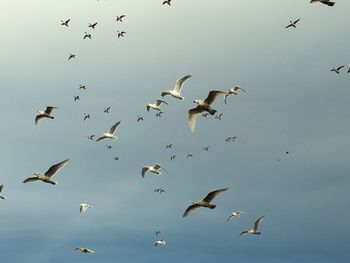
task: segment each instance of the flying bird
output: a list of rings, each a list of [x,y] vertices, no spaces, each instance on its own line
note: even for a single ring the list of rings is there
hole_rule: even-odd
[[[204,148],[203,146],[203,151],[209,151],[210,146],[205,146]]]
[[[106,148],[110,150],[112,149],[112,146],[110,145],[106,145]]]
[[[170,160],[175,160],[176,156],[175,155],[171,155],[173,156],[170,156]]]
[[[158,188],[153,191],[155,192],[161,193],[165,192],[165,190],[161,188]]]
[[[93,29],[95,29],[95,26],[99,23],[96,22],[92,24],[90,22],[88,26],[89,27]]]
[[[80,100],[80,97],[78,96],[74,96],[74,101]]]
[[[83,253],[94,253],[96,252],[88,248],[82,247],[78,247],[74,249],[77,251],[78,250]]]
[[[285,27],[286,28],[287,28],[291,27],[296,28],[296,24],[301,20],[299,19],[295,20],[294,22],[290,20],[290,24]]]
[[[0,193],[1,195],[1,193],[3,189],[3,185],[0,185]],[[4,200],[6,198],[4,197],[0,195],[0,196],[0,198]]]
[[[163,97],[169,95],[170,95],[175,98],[180,100],[184,100],[184,97],[180,94],[184,84],[191,76],[192,75],[187,75],[177,80],[175,86],[173,90],[170,90],[162,92],[161,95]]]
[[[142,118],[144,117],[138,116],[137,116],[137,122],[145,120]]]
[[[171,0],[165,0],[162,5],[168,4],[167,5],[171,6]]]
[[[81,84],[79,84],[79,89],[81,89],[86,90],[86,86]]]
[[[154,166],[146,166],[142,167],[141,174],[144,179],[145,174],[148,172],[155,173],[153,174],[161,175],[161,173],[160,169],[162,169],[167,172],[162,166],[161,168],[161,165],[156,163]]]
[[[104,113],[111,113],[109,111],[111,107],[106,107],[108,108],[104,109]]]
[[[320,2],[320,3],[330,6],[334,6],[335,4],[336,3],[329,0],[311,0],[310,3]]]
[[[89,140],[94,140],[95,135],[89,135],[91,136],[87,136]]]
[[[119,22],[123,22],[122,19],[126,16],[124,15],[120,15],[122,16],[117,16],[116,21]]]
[[[169,105],[168,104],[168,103],[162,100],[158,99],[155,103],[151,103],[146,105],[147,112],[148,111],[150,111],[150,109],[155,109],[153,110],[161,111],[161,108],[160,107],[162,103]]]
[[[92,116],[88,113],[84,113],[84,119],[83,117],[84,122],[86,119],[90,119],[91,117]]]
[[[170,145],[166,145],[166,149],[171,149],[173,144],[168,144]]]
[[[220,115],[215,115],[215,119],[221,120],[221,118],[223,114],[223,113],[218,114]]]
[[[69,60],[75,58],[77,56],[74,54],[70,53],[68,59]]]
[[[213,209],[217,206],[213,204],[211,204],[211,202],[215,197],[221,193],[222,193],[229,189],[228,188],[225,188],[217,190],[208,193],[206,197],[200,200],[196,201],[193,202],[186,210],[183,215],[184,218],[196,209],[202,207],[206,207],[212,209]]]
[[[166,245],[166,241],[163,239],[156,241],[155,246],[165,246]]]
[[[120,125],[121,121],[120,121],[116,123],[110,128],[109,132],[104,133],[104,134],[95,141],[98,141],[106,139],[118,139],[118,137],[114,135],[115,132],[118,126]]]
[[[118,31],[117,32],[117,36],[118,38],[123,37],[125,37],[123,36],[127,33],[124,31],[120,31],[122,32]]]
[[[55,185],[59,183],[51,178],[58,172],[58,171],[64,167],[69,160],[70,159],[67,159],[59,163],[52,165],[44,174],[42,173],[34,173],[35,176],[34,177],[30,177],[24,180],[23,183],[33,182],[41,180],[42,181],[46,183],[49,183]]]
[[[231,212],[229,216],[227,218],[227,222],[233,217],[240,217],[241,213],[245,213],[246,212],[238,211],[233,211],[235,212]]]
[[[193,155],[189,153],[187,154],[187,158],[189,158],[193,157]]]
[[[160,235],[161,234],[160,230],[157,229],[155,232],[156,235]]]
[[[89,34],[86,32],[85,31],[83,39],[89,38],[90,40],[92,38],[91,34]]]
[[[262,233],[258,231],[259,224],[260,222],[264,217],[263,215],[262,217],[258,218],[255,222],[253,229],[244,231],[240,233],[240,236],[244,235],[242,234],[248,234],[246,233],[251,234],[259,235]]]
[[[36,116],[35,121],[36,126],[40,121],[41,119],[46,118],[55,119],[53,118],[55,117],[51,116],[51,112],[55,109],[59,109],[57,107],[49,106],[48,105],[45,111],[37,111],[39,114]]]
[[[65,21],[63,20],[61,20],[61,25],[64,26],[69,27],[68,23],[70,22],[70,19],[69,19]]]
[[[246,91],[238,86],[233,87],[235,88],[230,88],[227,93],[226,95],[225,93],[224,100],[226,106],[227,104],[227,98],[230,96],[234,95],[238,95],[238,91],[241,90],[246,93]]]
[[[163,111],[159,111],[161,112],[156,113],[156,117],[159,117],[160,119],[161,115],[162,113],[163,115]]]
[[[93,208],[93,206],[85,203],[81,203],[80,206],[80,213],[85,213],[88,209]]]
[[[340,74],[340,70],[345,67],[343,66],[341,66],[337,68],[334,67],[329,71],[334,72],[337,74]]]
[[[204,112],[208,112],[212,115],[214,115],[217,111],[211,107],[211,105],[215,100],[218,97],[222,95],[226,95],[227,93],[226,92],[213,90],[214,91],[210,91],[206,99],[204,100],[197,99],[193,102],[197,104],[197,107],[189,109],[188,112],[188,121],[191,131],[194,132],[196,123],[196,119],[198,115]]]
[[[202,116],[206,118],[208,118],[206,117],[210,114],[208,113],[203,113]]]

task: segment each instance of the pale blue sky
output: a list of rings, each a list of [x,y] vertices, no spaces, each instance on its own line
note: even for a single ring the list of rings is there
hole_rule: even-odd
[[[0,135],[3,140],[0,155],[2,172],[0,178],[6,200],[0,202],[1,227],[0,232],[0,257],[8,262],[46,263],[67,262],[214,262],[344,262],[348,260],[349,226],[349,180],[350,132],[349,117],[350,73],[335,74],[329,71],[334,66],[346,65],[346,71],[350,66],[348,46],[350,37],[348,33],[350,2],[338,0],[333,9],[318,3],[310,5],[308,0],[253,0],[249,1],[223,0],[173,0],[173,7],[161,6],[161,0],[110,0],[106,1],[82,0],[13,0],[1,2],[0,109],[2,116]],[[224,115],[222,120],[198,118],[195,134],[191,133],[187,123],[187,113],[194,99],[203,98],[213,89],[226,90],[234,85],[239,85],[248,92],[230,99],[226,107],[220,98],[213,106]],[[146,111],[146,105],[159,97],[162,91],[172,88],[176,79],[188,74],[192,75],[183,89],[184,102],[167,97],[162,119]],[[67,158],[71,161],[54,177],[60,183],[55,186],[42,183],[22,184],[22,180],[36,172],[45,172],[49,166]],[[209,191],[223,187],[231,188],[215,199],[216,210],[200,209],[186,218],[180,216],[192,201],[204,197]],[[88,140],[86,135],[104,133],[116,121],[121,121],[117,141],[95,143]],[[55,120],[46,120],[34,126],[35,111],[44,109],[48,105],[60,107],[54,112]],[[162,163],[169,172],[157,177],[152,174],[140,177],[141,166],[156,163]],[[252,227],[255,219],[262,215],[267,215],[261,225],[262,235],[238,237],[241,231]],[[153,232],[159,227],[168,243],[166,247],[155,248],[154,243],[157,238]],[[224,219],[232,210],[243,210],[249,213],[228,223]],[[86,246],[97,251],[92,255],[84,255],[73,251],[76,246]],[[95,206],[83,216],[78,213],[81,201]],[[283,29],[290,21],[301,18],[296,29]],[[116,30],[126,30],[125,39],[117,39]],[[237,135],[237,142],[226,144],[224,138]],[[126,13],[124,23],[115,23],[115,17]],[[69,29],[60,25],[60,20],[71,19]],[[167,192],[161,195],[153,192],[156,187],[166,188]],[[84,112],[91,112],[92,120],[82,121]],[[92,40],[83,40],[84,32],[92,33]],[[76,53],[76,60],[67,61],[69,53]],[[79,84],[86,84],[88,91],[78,91]],[[95,30],[89,29],[87,24],[99,22]],[[137,115],[144,116],[145,122],[136,123]],[[111,106],[111,114],[102,113],[107,106]],[[210,152],[201,151],[204,145],[210,145]],[[166,150],[165,146],[173,142],[173,150]],[[74,103],[73,95],[79,95],[81,100]],[[187,152],[193,154],[193,159],[186,159]],[[176,154],[176,160],[170,161],[170,154]],[[105,144],[113,145],[112,151],[107,150]],[[112,160],[114,155],[119,155],[119,161]]]

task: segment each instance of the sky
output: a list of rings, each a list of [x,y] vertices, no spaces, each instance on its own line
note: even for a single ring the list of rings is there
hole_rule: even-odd
[[[349,160],[350,152],[349,95],[349,37],[348,30],[350,1],[338,1],[332,8],[317,3],[311,5],[308,0],[253,0],[249,1],[223,0],[173,0],[170,8],[158,0],[12,0],[1,1],[0,100],[2,146],[0,151],[1,167],[0,184],[5,185],[2,194],[6,199],[0,201],[0,255],[7,262],[47,263],[84,262],[171,262],[346,262],[348,258],[349,230]],[[238,84],[248,92],[229,98],[226,106],[220,97],[212,106],[222,115],[222,119],[198,117],[195,133],[191,132],[187,122],[187,110],[195,105],[192,100],[205,98],[210,90],[226,90]],[[146,104],[154,102],[164,90],[173,89],[176,79],[191,74],[182,91],[183,101],[165,97],[169,105],[162,105],[164,112],[161,118],[146,110]],[[50,166],[68,158],[70,162],[53,178],[60,183],[54,186],[40,182],[23,184],[23,180],[37,172],[45,172]],[[203,198],[208,192],[225,187],[230,189],[214,199],[215,209],[202,208],[182,219],[182,214],[191,202]],[[118,121],[122,121],[117,131],[119,140],[96,142],[86,139],[91,134],[99,136]],[[36,126],[34,120],[38,110],[44,110],[48,105],[59,107],[53,112],[54,120],[46,119]],[[168,172],[158,176],[151,174],[141,177],[141,167],[161,163]],[[256,218],[266,215],[260,226],[261,235],[239,235],[241,231],[251,229]],[[235,209],[248,212],[227,222],[226,217]],[[85,202],[95,206],[84,214],[79,214],[79,204]],[[95,249],[95,254],[84,254],[73,251],[79,246]],[[163,247],[155,247],[154,242],[163,237],[168,243]],[[299,18],[297,28],[283,28],[291,21]],[[339,75],[329,70],[340,65],[346,65]],[[127,31],[124,38],[117,39],[117,30]],[[61,20],[71,19],[69,27],[61,26]],[[122,23],[115,21],[117,15],[126,14]],[[155,193],[154,188],[166,188],[166,193]],[[237,136],[235,142],[226,143],[225,138]],[[83,40],[84,32],[91,33],[92,39]],[[91,119],[83,121],[84,113],[91,113]],[[69,53],[76,53],[76,59],[68,60]],[[109,115],[102,111],[109,105],[111,109]],[[87,91],[79,90],[79,84],[86,85]],[[95,30],[86,26],[98,22]],[[155,236],[155,229],[160,229],[161,235]],[[79,102],[72,99],[77,95],[81,96]],[[167,144],[173,144],[172,150],[166,149]],[[138,116],[142,116],[144,121],[136,122]],[[201,149],[210,145],[208,153]],[[113,145],[109,151],[105,145]],[[193,158],[185,158],[189,152]]]

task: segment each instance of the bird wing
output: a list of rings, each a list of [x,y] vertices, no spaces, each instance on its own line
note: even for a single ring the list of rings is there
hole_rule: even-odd
[[[22,182],[25,183],[32,182],[40,180],[36,177],[30,177],[26,179]]]
[[[244,234],[248,233],[248,231],[244,231],[240,233],[240,237],[241,236]]]
[[[162,166],[157,163],[152,167],[157,170],[161,168],[161,167]]]
[[[0,185],[0,194],[3,188],[3,185]]]
[[[96,142],[107,138],[106,136],[102,136],[100,137],[96,140]]]
[[[49,114],[50,115],[53,110],[53,109],[57,109],[57,107],[49,106],[48,105],[45,111],[45,113]]]
[[[43,117],[44,119],[44,116],[40,114],[36,116],[35,121],[36,126]]]
[[[56,173],[62,168],[64,167],[69,160],[70,159],[67,159],[59,163],[52,165],[45,174],[46,176],[51,177]]]
[[[234,216],[235,215],[231,214],[227,217],[227,223],[230,219],[230,218]]]
[[[191,131],[194,132],[196,123],[196,120],[197,116],[203,112],[204,112],[204,108],[203,110],[202,108],[198,106],[195,108],[191,108],[193,109],[188,110],[188,121]]]
[[[216,196],[225,191],[229,189],[227,188],[223,188],[225,189],[221,189],[213,191],[208,194],[207,195],[203,200],[206,202],[210,203]]]
[[[185,217],[195,210],[196,209],[200,207],[200,205],[196,204],[192,204],[194,205],[190,205],[186,210],[183,215],[183,217]]]
[[[192,77],[191,75],[187,75],[181,78],[176,81],[175,90],[176,91],[179,93],[180,93],[184,83],[186,80]]]
[[[258,229],[258,228],[260,221],[265,217],[263,216],[259,218],[255,221],[254,228],[254,230],[257,231]]]
[[[214,91],[210,91],[206,99],[204,100],[205,102],[206,103],[210,105],[211,105],[218,96],[227,94],[226,92],[213,90]]]
[[[338,71],[343,68],[345,67],[343,66],[341,66],[337,68],[337,72]]]
[[[287,28],[292,27],[294,25],[290,24],[289,25],[284,28]]]
[[[157,101],[156,99],[156,104],[155,102],[156,106],[160,106],[162,102],[163,103],[168,105],[169,104],[165,101],[158,99]]]
[[[149,170],[149,167],[144,166],[143,168],[142,166],[142,170],[141,173],[142,177],[144,177],[146,172]]]
[[[110,129],[109,133],[112,134],[114,134],[116,129],[119,125],[121,122],[120,120],[119,122],[115,123]]]
[[[293,22],[294,25],[298,23],[300,20],[301,19],[298,19]]]
[[[121,19],[125,17],[125,16],[126,15],[122,15],[118,17]]]

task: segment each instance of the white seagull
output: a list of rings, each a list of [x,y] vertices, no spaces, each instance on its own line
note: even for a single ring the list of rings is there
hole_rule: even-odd
[[[116,123],[110,128],[109,132],[104,133],[101,137],[100,137],[95,141],[98,141],[106,139],[118,139],[118,137],[114,135],[115,132],[117,128],[121,122],[122,121],[120,121]]]
[[[36,117],[35,120],[35,124],[37,125],[41,119],[46,118],[54,119],[54,117],[50,115],[51,113],[54,109],[58,109],[57,107],[49,106],[48,105],[45,111],[36,111],[39,113]]]
[[[59,183],[51,178],[60,170],[60,169],[64,167],[69,160],[70,159],[67,159],[59,163],[52,165],[44,174],[42,173],[34,173],[35,176],[34,177],[30,177],[24,180],[23,183],[33,182],[41,180],[42,181],[46,183],[49,183],[55,185]]]
[[[246,213],[242,211],[233,211],[235,212],[231,212],[229,216],[227,218],[227,223],[231,218],[232,217],[241,217],[239,216],[243,213]]]
[[[146,173],[147,172],[151,172],[158,175],[161,175],[161,173],[160,169],[162,169],[167,172],[165,168],[161,167],[161,165],[157,163],[153,166],[146,166],[142,167],[141,174],[143,178],[144,178],[144,177]]]
[[[258,231],[259,224],[260,222],[264,217],[263,215],[262,217],[258,218],[255,222],[253,229],[244,231],[240,233],[240,236],[244,235],[242,234],[248,234],[246,233],[251,234],[259,235],[262,233]]]
[[[78,247],[74,249],[77,251],[78,250],[83,253],[94,253],[96,252],[88,248],[82,247]]]
[[[158,99],[157,101],[156,99],[156,102],[151,104],[147,104],[146,109],[147,107],[147,111],[150,111],[150,109],[155,109],[153,110],[161,111],[161,108],[160,107],[162,103],[169,105],[168,104],[168,103],[162,100]]]
[[[235,86],[235,87],[228,90],[227,94],[225,94],[224,99],[225,105],[227,105],[227,98],[230,96],[234,95],[238,95],[238,91],[241,90],[246,93],[246,91],[238,86]]]
[[[183,217],[185,217],[196,209],[202,207],[206,207],[212,209],[213,209],[217,206],[215,205],[210,203],[215,197],[221,193],[229,189],[227,188],[223,188],[225,189],[221,189],[213,191],[207,194],[207,196],[201,200],[195,201],[187,208],[183,215]]]
[[[1,193],[3,189],[3,185],[0,185],[0,193]],[[0,198],[4,200],[6,198],[0,195]]]
[[[187,79],[191,78],[191,75],[187,75],[177,80],[175,86],[173,90],[170,90],[162,92],[161,95],[163,97],[169,95],[170,95],[175,98],[180,100],[184,100],[184,97],[180,94],[184,84]]]
[[[155,246],[162,246],[166,245],[166,241],[163,239],[159,239],[161,240],[157,240],[155,244]]]
[[[215,100],[218,96],[224,95],[228,94],[226,92],[213,90],[214,91],[210,91],[206,99],[204,100],[197,99],[192,102],[197,103],[197,107],[188,110],[188,121],[191,131],[194,132],[196,123],[196,119],[198,115],[202,114],[204,111],[208,112],[212,115],[214,115],[217,111],[211,107],[211,105]]]
[[[80,213],[85,213],[89,208],[93,208],[93,206],[85,203],[81,203],[80,206]]]

